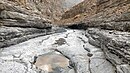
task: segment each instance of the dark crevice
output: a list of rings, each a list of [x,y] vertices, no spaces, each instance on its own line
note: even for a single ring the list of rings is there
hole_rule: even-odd
[[[53,27],[47,27],[45,28],[41,27],[29,26],[22,26],[22,23],[20,27],[20,25],[5,25],[3,26],[10,27],[14,27],[27,28],[31,28],[44,29],[51,29]],[[30,22],[30,24],[31,24],[31,23]]]
[[[88,68],[90,73],[92,73],[90,64],[91,62],[90,58],[89,61]]]
[[[82,39],[80,40],[84,42],[82,43],[87,43],[87,41],[86,41],[81,37],[77,37],[80,39]]]
[[[34,59],[33,63],[32,61],[31,64],[35,64],[37,60],[38,57],[36,56],[35,55],[33,59]]]
[[[83,47],[86,51],[91,52],[91,50],[84,45],[83,46]]]
[[[77,24],[73,24],[66,27],[68,28],[73,29],[81,29],[86,30],[87,28],[87,27],[86,23],[81,23]]]
[[[116,65],[112,63],[114,62],[110,61],[107,57],[106,59],[115,69],[115,73],[119,73],[117,71]]]
[[[60,50],[56,49],[53,50],[57,52],[58,52],[68,59],[70,60],[70,58],[62,53]]]
[[[83,48],[88,52],[91,52],[89,48],[86,48],[83,44]]]
[[[94,55],[91,53],[87,53],[88,58],[89,57],[92,57]]]

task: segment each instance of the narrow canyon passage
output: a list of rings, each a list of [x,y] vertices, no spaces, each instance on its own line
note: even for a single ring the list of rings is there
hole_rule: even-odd
[[[107,61],[103,52],[100,48],[97,48],[89,44],[87,35],[88,35],[87,31],[82,30],[64,29],[65,31],[44,36],[41,36],[16,45],[11,46],[6,48],[2,48],[0,52],[0,72],[3,73],[115,73],[115,69],[112,64],[108,61]]]
[[[0,73],[130,73],[130,0],[0,0]]]

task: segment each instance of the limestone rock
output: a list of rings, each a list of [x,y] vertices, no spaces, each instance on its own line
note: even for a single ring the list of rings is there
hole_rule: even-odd
[[[85,24],[87,25],[83,28],[93,27],[97,27],[103,29],[115,30],[124,31],[130,31],[129,15],[130,9],[129,10],[130,4],[129,0],[122,0],[124,1],[118,0],[113,0],[115,1],[111,0],[84,0],[83,2],[79,3],[79,4],[74,6],[74,7],[67,11],[62,15],[62,19],[59,21],[59,25],[67,25],[65,26],[80,24]]]
[[[91,38],[93,38],[93,40],[89,39],[92,41],[94,41],[89,43],[93,44],[95,46],[99,47],[103,50],[107,60],[108,60],[114,65],[117,70],[118,73],[118,69],[120,72],[121,67],[119,66],[124,66],[122,67],[126,69],[128,68],[129,70],[129,67],[125,68],[126,67],[125,65],[129,66],[130,62],[130,57],[129,59],[130,55],[129,54],[130,52],[129,47],[130,49],[129,40],[130,38],[129,37],[130,33],[128,32],[121,32],[112,30],[112,31],[105,30],[95,29],[89,29],[88,32],[89,33]],[[127,70],[124,71],[125,73],[129,73],[129,71]],[[92,42],[97,42],[99,43],[98,45],[94,43]]]
[[[115,69],[110,62],[106,60],[103,51],[99,48],[97,48],[88,43],[88,39],[85,35],[85,31],[79,30],[74,30],[66,29],[67,31],[65,32],[52,34],[35,38],[22,43],[5,48],[2,48],[1,52],[0,50],[0,63],[3,68],[1,69],[0,67],[0,71],[3,72],[8,72],[8,73],[16,71],[12,65],[14,65],[15,65],[15,67],[19,73],[27,72],[32,73],[42,72],[45,73],[49,73],[47,66],[55,67],[54,68],[52,71],[52,73],[95,73],[96,70],[96,73],[105,73],[103,72],[110,73],[115,73]],[[53,44],[58,40],[62,38],[66,40],[66,43],[61,45]],[[43,70],[41,67],[41,65],[45,65]],[[92,56],[89,56],[88,53],[90,54],[91,52]],[[85,48],[91,49],[88,51]],[[63,68],[59,68],[60,65]],[[127,66],[124,70],[128,68]],[[11,65],[7,65],[10,64],[12,64]],[[82,46],[85,45],[84,47]],[[87,42],[84,42],[85,41]],[[62,58],[64,59],[61,59]],[[4,68],[5,67],[7,68]]]

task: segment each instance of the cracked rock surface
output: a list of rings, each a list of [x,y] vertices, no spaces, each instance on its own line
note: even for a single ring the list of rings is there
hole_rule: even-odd
[[[130,41],[129,43],[130,36],[129,38],[130,34],[129,32],[124,32],[112,30],[111,31],[109,30],[104,30],[92,28],[87,31],[88,32],[90,36],[89,37],[89,43],[91,43],[91,44],[100,48],[101,48],[104,53],[105,56],[108,61],[112,64],[115,69],[116,73],[130,73],[130,65],[129,67],[130,61]]]
[[[116,68],[115,67],[111,62],[107,60],[105,55],[101,48],[95,48],[97,47],[90,45],[88,39],[86,36],[86,32],[83,30],[79,30],[65,29],[66,31],[64,32],[51,34],[49,35],[37,37],[24,42],[19,44],[13,45],[9,47],[1,48],[0,55],[0,73],[15,73],[13,72],[22,73],[115,73]],[[129,73],[129,65],[121,64],[123,65],[117,65],[118,71],[122,72]]]

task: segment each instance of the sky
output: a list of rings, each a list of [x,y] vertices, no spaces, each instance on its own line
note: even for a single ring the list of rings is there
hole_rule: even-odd
[[[68,8],[72,7],[77,4],[85,0],[65,0],[65,7]]]

